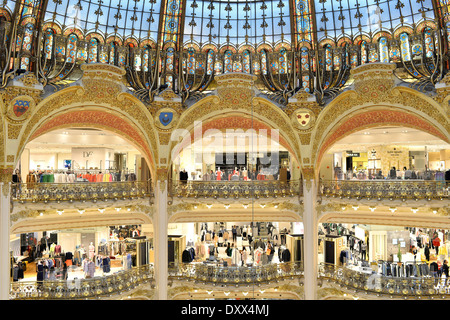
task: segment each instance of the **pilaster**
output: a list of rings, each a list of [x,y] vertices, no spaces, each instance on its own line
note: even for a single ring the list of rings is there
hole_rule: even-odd
[[[155,260],[154,265],[155,269],[156,291],[155,298],[159,300],[168,300],[168,230],[168,216],[167,207],[168,191],[167,168],[159,168],[157,171],[157,179],[155,187],[155,204],[156,208],[154,216],[154,233],[155,255]]]
[[[11,185],[12,169],[8,168],[4,169],[0,169],[0,300],[9,300],[10,282],[10,258],[9,254],[10,248],[10,210],[11,206],[10,202],[11,200],[10,195]]]
[[[313,300],[317,299],[317,286],[318,264],[318,222],[316,209],[317,189],[317,182],[313,175],[314,169],[308,170],[303,169],[303,200],[304,210],[303,214],[304,234],[304,292],[306,300]]]

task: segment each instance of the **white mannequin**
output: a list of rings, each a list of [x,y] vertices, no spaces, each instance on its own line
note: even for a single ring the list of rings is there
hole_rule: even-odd
[[[89,258],[92,259],[94,258],[95,254],[95,248],[92,242],[91,242],[89,246]]]

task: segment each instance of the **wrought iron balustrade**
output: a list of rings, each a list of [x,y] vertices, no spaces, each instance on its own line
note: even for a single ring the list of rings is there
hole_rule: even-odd
[[[131,181],[109,182],[99,182],[49,183],[27,183],[13,184],[11,190],[13,200],[21,202],[38,202],[61,201],[79,201],[113,199],[130,199],[138,197],[145,197],[152,196],[152,191],[151,180],[146,181]]]
[[[288,278],[303,276],[303,262],[298,262],[280,263],[273,263],[261,266],[229,266],[225,267],[220,265],[197,263],[170,264],[169,269],[169,277],[174,279],[191,280],[204,283],[225,284],[250,284],[254,283],[258,284],[267,283]]]
[[[301,196],[303,194],[302,181],[294,181],[284,182],[277,180],[258,180],[254,181],[173,181],[170,186],[170,194],[172,197],[214,198],[256,198],[283,197]]]
[[[414,199],[428,199],[426,200],[448,198],[450,185],[444,181],[440,180],[361,180],[331,180],[326,181],[321,181],[320,187],[320,191],[322,195],[330,197],[342,197],[362,199],[362,198],[373,199],[399,199],[403,200]]]
[[[138,285],[145,283],[154,279],[154,270],[152,265],[138,267],[125,271],[120,271],[114,274],[103,277],[96,277],[89,279],[42,281],[23,281],[11,283],[10,300],[32,300],[43,299],[47,300],[58,299],[64,300],[69,299],[86,299],[115,294],[119,294],[134,288]]]
[[[405,297],[412,296],[416,297],[421,296],[426,297],[448,295],[446,286],[438,286],[438,281],[443,280],[432,276],[414,277],[399,277],[385,276],[378,274],[371,274],[357,271],[341,266],[330,264],[321,263],[319,266],[319,278],[332,281],[353,290],[361,291],[373,294]]]

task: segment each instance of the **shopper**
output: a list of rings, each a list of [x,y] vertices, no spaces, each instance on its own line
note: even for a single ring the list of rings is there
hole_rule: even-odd
[[[227,256],[231,257],[232,255],[232,249],[230,245],[230,243],[229,241],[227,245],[226,252]]]
[[[416,262],[416,258],[417,252],[418,252],[416,247],[414,245],[412,248],[412,251],[411,251],[414,256],[414,262]]]
[[[366,254],[367,246],[365,242],[362,242],[361,245],[361,254],[362,260],[364,260],[365,262],[366,258]]]
[[[236,231],[237,226],[233,226],[232,229],[232,234],[233,242],[236,242],[237,240],[237,229]]]
[[[449,277],[449,267],[447,263],[449,262],[446,260],[444,260],[442,267],[441,277],[443,275],[445,275],[445,280],[444,285],[447,286],[447,281]]]
[[[429,262],[430,258],[430,251],[429,244],[426,244],[424,250],[424,254],[426,258],[426,261]]]
[[[439,249],[440,245],[440,239],[436,233],[435,236],[432,241],[432,243],[434,247],[436,252],[436,256],[438,256]]]

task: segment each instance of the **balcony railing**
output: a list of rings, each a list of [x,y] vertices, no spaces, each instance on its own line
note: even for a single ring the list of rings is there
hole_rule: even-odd
[[[321,181],[320,191],[322,195],[329,197],[351,198],[362,199],[375,199],[406,200],[411,199],[416,200],[427,199],[427,200],[448,198],[450,185],[444,181],[440,180],[429,181],[427,180],[385,180],[381,181],[365,180],[337,180],[329,181]]]
[[[109,199],[130,199],[140,197],[145,197],[152,196],[152,189],[150,180],[148,181],[135,181],[105,182],[57,183],[24,183],[12,185],[12,199],[21,202],[42,202],[46,203],[50,201],[54,202],[67,201],[71,202],[76,201],[93,201]]]
[[[320,264],[319,269],[319,274],[320,278],[329,280],[353,290],[362,291],[367,293],[379,295],[400,296],[405,297],[412,296],[416,297],[421,296],[427,297],[438,296],[448,296],[448,287],[438,283],[444,280],[430,276],[414,277],[394,277],[365,273],[349,269],[345,267],[328,264]],[[450,285],[450,280],[447,284]]]
[[[285,278],[290,278],[303,275],[303,262],[290,262],[288,263],[275,263],[262,266],[228,266],[226,267],[218,265],[192,264],[194,263],[173,265],[169,267],[169,277],[173,279],[177,279],[198,281],[203,283],[218,284],[250,284],[254,283],[258,284],[269,283],[272,281],[281,280]]]
[[[88,279],[45,281],[23,281],[11,283],[10,300],[44,300],[87,299],[110,296],[116,294],[121,294],[141,284],[154,280],[154,269],[152,265],[146,265],[106,276]],[[444,279],[436,278],[431,276],[413,277],[393,277],[356,271],[342,266],[320,263],[318,273],[319,279],[331,281],[350,290],[380,296],[384,295],[397,298],[412,297],[450,297],[450,280],[444,286]],[[257,266],[233,266],[225,267],[217,265],[193,264],[195,263],[173,265],[169,266],[169,279],[173,280],[194,281],[205,284],[228,285],[268,284],[272,282],[304,276],[303,262],[290,262]]]
[[[233,198],[237,199],[242,198],[251,198],[288,197],[300,196],[303,194],[302,181],[295,181],[285,182],[277,180],[258,180],[256,181],[173,181],[170,188],[170,194],[172,197],[187,198]]]
[[[136,286],[154,279],[154,270],[152,265],[145,265],[147,266],[138,267],[125,271],[121,271],[111,275],[103,277],[96,277],[88,279],[45,281],[25,281],[15,282],[11,283],[10,300],[29,300],[46,299],[44,300],[59,299],[63,300],[70,299],[86,299],[119,294],[136,287]]]

